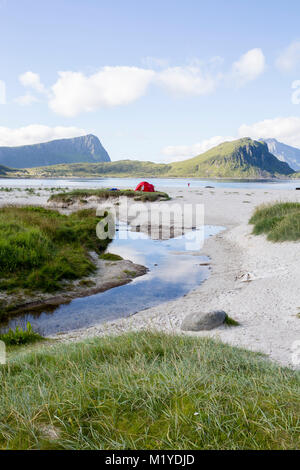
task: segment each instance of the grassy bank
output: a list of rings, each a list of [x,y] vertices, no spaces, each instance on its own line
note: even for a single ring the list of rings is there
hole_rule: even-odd
[[[14,352],[6,366],[0,366],[0,448],[5,449],[244,449],[295,449],[299,444],[299,373],[279,367],[263,360],[259,355],[218,343],[210,339],[199,339],[182,336],[170,336],[145,332],[124,335],[112,338],[95,338],[84,343],[44,346],[39,350],[33,346],[28,354],[23,348],[19,353]]]
[[[64,281],[69,281],[85,277],[95,270],[95,266],[89,255],[89,251],[95,251],[100,254],[108,245],[109,240],[99,240],[96,235],[96,226],[100,219],[95,214],[95,210],[84,210],[76,212],[68,216],[63,215],[56,211],[32,206],[23,207],[9,206],[0,209],[0,289],[13,293],[17,288],[50,292],[57,290],[63,286]]]
[[[27,323],[26,327],[24,329],[17,326],[15,330],[9,329],[8,333],[0,333],[0,341],[4,342],[6,346],[17,346],[43,341],[44,338],[38,333],[33,330],[31,324]]]
[[[264,233],[267,234],[267,238],[272,241],[278,242],[283,241],[295,241],[300,240],[300,203],[285,202],[287,203],[280,203],[268,205],[264,205],[257,208],[250,220],[250,224],[254,224],[253,233],[257,235]]]
[[[83,190],[75,190],[51,195],[48,201],[57,202],[62,202],[67,204],[71,204],[75,202],[80,201],[83,203],[87,202],[88,198],[93,196],[102,199],[115,199],[121,197],[125,197],[132,198],[136,201],[142,201],[144,202],[149,201],[151,202],[159,200],[168,200],[170,199],[167,193],[161,192],[136,192],[136,191],[127,189],[123,190],[117,190],[113,191],[108,189],[87,189]]]

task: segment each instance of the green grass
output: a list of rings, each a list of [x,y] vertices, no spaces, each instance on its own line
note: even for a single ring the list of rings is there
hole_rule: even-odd
[[[230,316],[226,315],[224,323],[226,323],[224,324],[231,327],[234,326],[238,326],[240,325],[239,322],[238,322],[232,318]]]
[[[275,242],[288,241],[296,241],[300,240],[300,203],[287,202],[283,203],[279,203],[261,206],[256,209],[249,223],[254,225],[253,232],[256,236],[263,233],[267,234],[268,239]]]
[[[95,266],[89,255],[89,251],[95,251],[99,254],[105,250],[110,240],[98,240],[96,233],[96,226],[100,219],[95,214],[95,210],[82,210],[67,216],[53,210],[49,210],[41,207],[28,206],[24,207],[10,206],[0,209],[0,290],[6,290],[11,292],[17,288],[50,292],[54,291],[63,287],[65,281],[70,281],[87,276],[95,270]]]
[[[34,332],[30,323],[27,323],[25,330],[17,326],[15,330],[9,329],[8,333],[0,334],[0,341],[4,342],[6,346],[16,346],[28,344],[37,342],[43,340],[44,338],[36,332]]]
[[[89,197],[94,196],[100,199],[113,199],[121,197],[126,197],[145,202],[147,201],[166,200],[170,199],[167,193],[161,192],[137,192],[129,189],[112,191],[108,189],[89,189],[85,190],[75,190],[68,192],[54,194],[50,196],[49,201],[60,202],[71,204],[79,200],[84,200]]]
[[[286,449],[299,448],[299,373],[263,360],[261,356],[205,338],[195,338],[142,332],[113,337],[97,338],[81,343],[63,344],[32,349],[27,354],[24,348],[9,356],[7,365],[0,366],[0,448],[5,449]]]
[[[99,258],[104,260],[117,261],[123,260],[124,259],[120,256],[112,253],[104,253],[100,255]]]
[[[68,177],[72,176],[77,177],[139,177],[143,180],[147,177],[160,177],[166,175],[172,166],[168,165],[142,161],[130,160],[120,160],[122,161],[90,163],[79,163],[61,164],[41,167],[31,168],[24,170],[20,169],[19,172],[20,176],[43,177]]]

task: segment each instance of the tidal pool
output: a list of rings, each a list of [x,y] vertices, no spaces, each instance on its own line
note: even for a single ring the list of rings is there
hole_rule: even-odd
[[[74,299],[70,303],[50,308],[49,307],[22,313],[12,318],[6,323],[1,325],[2,329],[14,328],[18,325],[24,327],[28,321],[35,330],[44,335],[49,335],[91,326],[100,323],[132,315],[137,312],[183,296],[201,284],[209,275],[208,258],[204,256],[193,248],[193,241],[197,236],[200,240],[202,229],[196,229],[182,236],[165,240],[154,240],[141,232],[129,232],[126,225],[119,224],[116,237],[109,246],[108,251],[117,254],[136,263],[146,266],[149,270],[146,274],[133,280],[131,283],[108,290],[91,296]],[[205,238],[216,234],[225,228],[205,225],[204,230]]]

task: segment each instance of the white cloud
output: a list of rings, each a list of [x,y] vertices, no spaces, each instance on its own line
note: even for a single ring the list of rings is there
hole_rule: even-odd
[[[39,102],[38,98],[33,95],[29,93],[26,94],[21,96],[14,99],[14,103],[15,102],[21,106],[28,106],[35,102]]]
[[[289,117],[283,118],[279,117],[274,119],[268,119],[260,121],[250,125],[242,124],[237,131],[236,136],[215,136],[209,139],[204,140],[198,143],[189,145],[173,146],[168,146],[162,149],[162,153],[167,157],[163,160],[169,162],[193,157],[203,153],[225,141],[231,141],[243,137],[249,137],[257,140],[261,138],[274,138],[283,143],[300,148],[300,117]]]
[[[6,85],[4,81],[0,80],[0,104],[6,104]]]
[[[155,73],[151,70],[134,67],[120,67],[104,67],[98,72],[90,76],[86,76],[82,73],[68,71],[59,73],[59,78],[56,83],[52,86],[52,96],[49,102],[50,108],[57,113],[69,117],[75,116],[81,112],[86,112],[93,111],[101,107],[111,107],[125,105],[136,100],[145,94],[146,90],[152,79]]]
[[[49,93],[41,81],[39,74],[29,71],[27,71],[19,76],[19,80],[22,85],[26,88],[28,88],[34,91],[39,94],[46,95]],[[21,106],[29,106],[35,102],[37,102],[40,100],[30,92],[27,92],[26,94],[18,97],[14,99],[14,102]]]
[[[35,124],[24,127],[14,128],[0,127],[0,146],[14,146],[27,145],[45,142],[56,139],[76,137],[88,134],[84,129],[73,127],[50,127],[42,125],[33,125]]]
[[[41,82],[39,74],[31,72],[32,71],[27,71],[19,76],[19,80],[22,85],[27,88],[31,88],[35,91],[39,93],[45,93],[47,92],[45,87]]]
[[[68,117],[73,117],[83,112],[91,112],[104,107],[113,107],[126,105],[137,100],[145,94],[150,85],[156,85],[176,95],[200,96],[209,94],[228,79],[232,80],[233,74],[239,84],[243,84],[258,77],[264,70],[265,60],[261,49],[252,49],[242,56],[239,61],[235,62],[228,73],[223,73],[221,69],[224,62],[221,57],[213,57],[205,62],[194,59],[185,65],[170,67],[165,59],[159,59],[147,56],[143,61],[150,68],[145,68],[130,66],[104,66],[97,72],[91,75],[87,75],[81,72],[65,71],[59,72],[57,81],[48,90],[41,81],[39,74],[29,71],[19,76],[19,80],[23,86],[47,97],[49,108],[56,113]],[[22,105],[28,105],[35,101],[31,92],[14,100]]]
[[[213,138],[207,139],[195,144],[190,145],[172,146],[168,146],[163,149],[162,152],[167,158],[169,156],[168,161],[180,160],[185,157],[193,157],[203,153],[212,148],[226,141],[232,141],[237,137],[227,136],[228,137],[220,136],[214,136]]]
[[[285,71],[291,71],[297,67],[300,63],[300,41],[294,41],[296,42],[292,42],[286,49],[285,48],[279,56],[276,61],[276,65],[280,70]]]
[[[216,79],[205,73],[198,67],[189,66],[168,68],[159,72],[149,69],[134,67],[118,66],[114,67],[104,67],[98,72],[88,77],[80,72],[65,71],[60,73],[57,82],[52,86],[49,106],[56,113],[72,118],[82,112],[90,112],[102,107],[112,107],[125,105],[136,100],[145,94],[150,84],[155,83],[163,86],[171,92],[185,94],[200,95],[212,92],[216,83]]]
[[[265,58],[263,53],[261,49],[255,48],[242,55],[238,61],[233,64],[232,68],[232,72],[233,76],[237,81],[238,85],[243,85],[248,82],[254,80],[260,76],[263,72],[265,68]]]
[[[274,138],[283,143],[293,146],[300,147],[300,117],[279,117],[274,119],[268,119],[249,125],[243,124],[239,129],[237,134],[241,137],[247,136],[254,139],[265,138]]]
[[[164,70],[157,74],[157,82],[165,87],[169,91],[175,94],[198,95],[205,95],[213,92],[217,85],[218,78],[205,70],[204,72],[200,66],[186,66],[184,67],[171,67]]]

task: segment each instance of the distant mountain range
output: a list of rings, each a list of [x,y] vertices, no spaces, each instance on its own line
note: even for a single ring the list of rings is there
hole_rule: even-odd
[[[286,162],[293,169],[299,172],[300,170],[300,149],[279,142],[275,139],[260,139],[267,143],[269,151],[274,155],[281,161]]]
[[[139,177],[143,178],[150,177],[183,177],[216,178],[257,179],[281,178],[295,175],[294,170],[285,162],[279,160],[269,151],[268,146],[265,142],[255,141],[249,138],[245,138],[230,142],[225,142],[196,157],[179,162],[167,164],[158,164],[150,162],[131,160],[97,162],[97,163],[82,162],[78,163],[69,163],[18,170],[14,174],[8,172],[5,176],[36,177]]]
[[[90,134],[85,136],[67,139],[56,140],[49,142],[39,144],[14,147],[0,147],[0,165],[7,166],[13,168],[29,168],[67,163],[84,162],[96,163],[97,162],[110,162],[110,158],[107,152],[102,145],[97,136]]]

